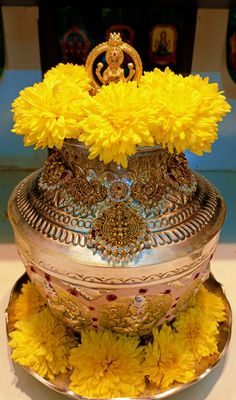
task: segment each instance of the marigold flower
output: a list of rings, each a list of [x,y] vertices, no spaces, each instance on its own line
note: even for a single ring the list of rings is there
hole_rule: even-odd
[[[149,129],[153,122],[153,118],[150,112],[150,96],[147,91],[138,88],[136,82],[120,82],[116,84],[111,82],[108,86],[103,86],[98,94],[90,99],[86,106],[87,116],[79,124],[83,131],[79,139],[87,145],[91,146],[89,158],[94,158],[98,156],[106,164],[112,161],[116,162],[127,168],[127,156],[135,154],[137,146],[142,146],[153,145],[154,141]]]
[[[221,297],[211,292],[202,284],[201,284],[198,291],[196,295],[192,296],[188,303],[188,307],[198,308],[200,315],[204,314],[207,319],[220,323],[226,319],[226,307],[224,302]]]
[[[43,311],[31,315],[27,320],[23,320],[16,322],[15,327],[17,329],[9,333],[11,338],[9,344],[12,349],[12,359],[16,362],[31,369],[41,376],[52,380],[57,374],[66,372],[69,367],[68,359],[69,351],[76,344],[73,334],[58,320],[53,316],[49,310],[45,308]]]
[[[185,77],[175,74],[168,68],[163,72],[156,68],[153,72],[148,72],[141,78],[140,87],[144,87],[149,90],[152,95],[150,102],[155,113],[156,126],[153,134],[155,141],[163,147],[167,147],[171,153],[175,150],[179,153],[189,150],[198,155],[202,155],[204,151],[209,152],[211,149],[211,145],[217,138],[218,122],[221,121],[223,116],[231,110],[230,106],[226,101],[224,96],[218,90],[218,86],[216,83],[210,84],[207,78],[203,79],[198,75]]]
[[[138,339],[134,337],[120,336],[109,331],[99,332],[91,331],[82,333],[82,344],[71,350],[70,362],[74,368],[71,377],[70,389],[81,395],[81,396],[97,398],[124,397],[136,396],[145,389],[144,374],[141,367],[142,355],[142,347],[138,347],[139,343]]]
[[[69,63],[66,64],[60,63],[55,67],[51,68],[44,76],[44,82],[49,85],[53,85],[53,86],[57,83],[61,83],[64,85],[69,85],[76,86],[81,90],[89,92],[91,89],[91,81],[88,74],[85,69],[84,65],[76,65]]]
[[[32,282],[29,281],[25,284],[23,284],[21,291],[17,299],[18,300],[14,302],[14,309],[11,311],[13,312],[15,321],[20,320],[24,320],[28,318],[33,314],[42,311],[46,304],[46,302],[45,301]]]
[[[176,320],[173,325],[179,334],[179,339],[183,344],[185,348],[190,350],[194,357],[197,362],[203,357],[205,357],[218,353],[217,343],[218,325],[217,321],[207,318],[207,316],[202,313],[198,307],[194,308],[191,307],[178,314]],[[206,303],[203,307],[207,307]]]
[[[172,326],[164,323],[160,329],[154,328],[153,333],[153,341],[149,341],[146,347],[140,346],[138,337],[132,337],[116,334],[109,331],[99,331],[81,332],[82,343],[75,347],[78,342],[73,335],[72,331],[64,326],[61,322],[54,317],[44,303],[33,284],[29,283],[23,286],[22,294],[12,301],[8,312],[11,324],[10,331],[10,345],[12,349],[12,358],[20,364],[31,369],[46,379],[53,379],[57,374],[66,372],[68,368],[72,369],[70,389],[83,396],[100,398],[109,397],[137,396],[145,390],[145,376],[161,390],[167,389],[175,382],[186,383],[195,378],[195,369],[202,358],[218,353],[217,344],[219,323],[225,319],[225,305],[222,299],[201,285],[199,292],[190,299],[187,308],[178,314]],[[16,317],[22,319],[15,323]],[[127,377],[127,371],[133,372]],[[43,311],[35,312],[42,307]],[[12,321],[14,315],[14,327]]]
[[[193,356],[189,350],[182,341],[179,335],[172,330],[171,326],[168,326],[164,323],[159,331],[156,327],[153,331],[153,343],[148,343],[146,350],[146,358],[143,366],[146,374],[151,382],[161,389],[164,389],[168,387],[174,382],[178,382],[185,383],[190,381],[194,378],[195,372],[195,365]]]
[[[42,82],[30,87],[26,88],[20,92],[20,95],[12,104],[14,115],[14,125],[12,131],[17,134],[24,135],[24,142],[25,146],[36,145],[35,149],[42,147],[43,148],[47,147],[51,148],[55,146],[60,149],[65,138],[78,137],[81,131],[77,123],[83,118],[84,113],[83,109],[89,96],[87,92],[83,91],[75,85],[64,85],[57,82],[53,85]]]

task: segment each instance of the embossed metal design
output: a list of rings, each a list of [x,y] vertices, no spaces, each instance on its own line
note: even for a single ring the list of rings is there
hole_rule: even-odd
[[[73,301],[73,296],[58,287],[52,285],[53,294],[48,299],[48,304],[52,312],[65,323],[70,326],[74,330],[80,332],[80,331],[90,327],[92,325],[89,312],[85,306],[80,302]]]
[[[116,83],[119,81],[127,82],[131,80],[139,81],[142,74],[142,63],[139,55],[135,49],[126,43],[123,42],[119,33],[111,33],[108,41],[97,46],[89,53],[86,62],[85,67],[90,77],[94,84],[94,90],[91,94],[95,94],[99,87],[99,86],[108,84],[112,82]],[[130,60],[127,65],[128,73],[126,76],[125,72],[124,59],[127,54]],[[95,64],[99,57],[105,53],[106,66],[102,61],[97,62],[96,67]]]
[[[176,384],[169,389],[158,392],[154,391],[150,392],[150,388],[147,387],[144,393],[137,399],[144,400],[160,400],[165,398],[169,398],[170,395],[176,394],[193,385],[199,382],[209,374],[219,363],[224,357],[229,345],[232,325],[232,311],[229,303],[225,295],[223,286],[215,280],[213,276],[211,275],[206,285],[211,292],[220,296],[226,305],[227,309],[226,315],[226,319],[223,323],[219,325],[219,333],[217,345],[219,350],[215,358],[210,358],[207,364],[205,358],[203,364],[200,364],[196,375],[191,382],[180,384]],[[81,400],[88,400],[71,391],[68,386],[69,376],[64,374],[58,376],[56,380],[51,381],[43,378],[37,374],[32,369],[19,366],[22,368],[48,388],[66,395],[74,399]],[[11,330],[11,322],[13,318],[12,314],[14,299],[20,292],[23,283],[27,282],[27,276],[25,273],[16,283],[13,288],[11,293],[10,298],[5,314],[6,326],[8,337]],[[106,400],[115,400],[111,398]]]
[[[94,179],[88,182],[85,178],[74,178],[70,183],[68,186],[68,189],[75,201],[79,203],[81,202],[89,207],[98,202],[100,202],[104,200],[107,194],[107,192],[104,186],[98,180]]]
[[[114,180],[116,181],[112,181],[109,186],[109,190],[108,194],[110,199],[114,202],[119,202],[126,201],[128,198],[130,194],[130,189],[128,185],[124,182],[120,180]]]
[[[174,154],[169,160],[167,171],[166,170],[165,176],[167,180],[169,179],[172,184],[174,183],[178,185],[179,186],[185,186],[186,189],[192,185],[194,180],[190,169],[189,169],[187,160],[184,154],[180,153],[181,154]]]
[[[59,161],[46,164],[46,170],[27,179],[20,186],[17,193],[17,206],[22,217],[31,227],[46,236],[67,244],[79,245],[83,247],[87,245],[89,234],[90,247],[93,239],[91,229],[95,222],[107,208],[111,209],[116,203],[124,203],[132,215],[134,208],[137,215],[137,219],[147,225],[148,238],[142,241],[144,248],[164,246],[183,241],[195,235],[211,222],[217,208],[217,194],[214,188],[202,178],[194,176],[186,167],[181,156],[179,179],[182,177],[183,186],[173,180],[170,165],[177,165],[178,159],[164,150],[148,151],[142,155],[134,162],[131,157],[128,170],[120,170],[112,165],[101,169],[101,162],[92,160],[91,166],[83,164],[84,156],[83,149],[77,147],[78,153],[76,168],[71,168],[71,162],[64,158],[64,153],[60,156]],[[124,246],[121,253],[123,258],[114,254],[111,258],[127,261],[127,254]],[[104,257],[107,250],[104,246],[101,253]],[[156,166],[155,173],[152,168]],[[106,243],[110,242],[106,238]]]
[[[44,169],[43,180],[41,183],[41,189],[43,190],[47,188],[48,187],[52,188],[60,186],[66,182],[72,180],[73,176],[72,172],[67,168],[62,159],[62,155],[60,151],[56,149],[55,148],[52,154],[48,156],[48,158],[45,163]]]
[[[62,270],[57,266],[46,263],[39,259],[31,257],[33,256],[26,253],[26,251],[18,244],[20,254],[24,261],[25,265],[34,265],[40,267],[43,271],[51,273],[55,273],[60,276],[62,282],[69,278],[75,280],[79,283],[83,284],[90,283],[98,285],[117,286],[123,285],[124,287],[131,286],[139,284],[145,285],[168,279],[178,278],[178,276],[187,273],[191,273],[196,270],[208,260],[209,260],[212,248],[210,252],[199,257],[193,261],[179,266],[173,269],[169,268],[169,270],[164,272],[157,272],[153,274],[143,274],[142,276],[138,276],[134,274],[127,278],[124,278],[122,275],[114,274],[113,278],[100,275],[101,276],[96,276],[91,273],[87,275],[79,273],[67,271]],[[170,286],[174,286],[173,280],[171,281]],[[185,284],[181,285],[185,287]]]
[[[119,203],[110,208],[107,208],[93,223],[87,239],[87,245],[95,250],[94,252],[98,251],[100,254],[109,260],[116,261],[127,261],[138,256],[139,252],[148,244],[149,236],[149,231],[147,225],[138,213],[133,209],[129,208],[123,203]]]
[[[111,330],[118,333],[123,333],[145,335],[151,331],[166,314],[170,307],[172,302],[172,297],[167,294],[161,294],[145,296],[139,294],[133,298],[129,297],[119,299],[114,301],[110,304],[103,305],[100,310],[99,319],[99,325],[103,328]]]

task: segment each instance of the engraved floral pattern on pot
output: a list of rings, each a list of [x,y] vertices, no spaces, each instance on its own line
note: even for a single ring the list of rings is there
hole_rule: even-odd
[[[124,182],[120,180],[115,180],[110,184],[109,191],[109,196],[111,200],[115,202],[119,202],[127,200],[130,194],[130,189],[128,185]]]
[[[87,328],[91,326],[91,321],[89,312],[82,302],[78,301],[74,299],[73,295],[60,288],[53,285],[54,293],[48,299],[48,304],[51,310],[57,317],[61,319],[73,329],[76,331],[80,331]]]
[[[106,329],[110,329],[118,333],[124,333],[144,335],[149,333],[154,326],[165,316],[171,305],[172,301],[171,295],[167,294],[161,294],[144,296],[139,294],[134,297],[129,297],[117,299],[101,307],[99,317],[99,325]]]
[[[174,154],[169,157],[166,170],[162,172],[164,172],[165,179],[166,181],[173,185],[173,184],[182,187],[182,189],[186,189],[194,184],[195,178],[194,180],[194,176],[188,166],[188,163],[186,158],[184,154],[180,153],[181,154]]]
[[[69,183],[68,188],[69,191],[76,201],[79,202],[83,203],[83,205],[91,206],[96,203],[104,200],[107,195],[106,189],[105,188],[98,180],[94,179],[92,179],[89,183],[86,178],[82,178],[76,177],[78,178],[75,178]]]
[[[157,204],[160,200],[165,192],[165,182],[162,178],[158,180],[156,174],[152,171],[146,171],[139,175],[138,180],[133,183],[131,191],[132,197],[137,200],[142,204],[152,206]]]
[[[47,161],[45,163],[43,176],[45,185],[52,186],[56,185],[60,186],[73,178],[73,175],[71,171],[66,166],[63,162],[61,152],[60,150],[55,149],[48,157]]]
[[[145,221],[135,210],[128,207],[123,203],[119,203],[105,210],[94,222],[88,236],[87,245],[100,253],[104,257],[110,260],[118,262],[121,261],[127,261],[136,257],[143,248],[149,245],[149,230]]]

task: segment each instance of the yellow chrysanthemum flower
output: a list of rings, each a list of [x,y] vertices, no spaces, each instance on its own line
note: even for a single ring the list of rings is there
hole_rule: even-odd
[[[231,107],[226,101],[224,96],[218,90],[218,85],[215,83],[209,85],[208,78],[203,79],[199,75],[186,77],[174,74],[168,67],[163,72],[156,68],[151,72],[147,72],[141,79],[140,86],[149,90],[152,95],[150,102],[155,113],[156,127],[153,133],[156,143],[168,148],[170,152],[177,151],[178,153],[183,152],[187,149],[198,155],[202,155],[204,151],[209,152],[211,149],[211,144],[217,139],[218,123],[226,113],[230,111]]]
[[[51,68],[44,76],[44,82],[49,85],[54,85],[57,83],[63,83],[63,85],[71,85],[76,86],[81,90],[89,92],[92,87],[90,78],[83,65],[76,65],[69,63],[66,64],[60,63],[55,67]]]
[[[153,118],[150,112],[150,96],[147,91],[138,88],[136,82],[120,82],[116,84],[111,82],[108,86],[103,86],[98,94],[90,99],[86,107],[87,117],[81,121],[79,126],[84,130],[79,139],[87,145],[91,146],[89,158],[94,158],[98,156],[105,164],[114,161],[127,168],[127,156],[135,154],[137,145],[140,146],[153,145],[154,141],[149,129],[153,122]]]
[[[203,314],[208,319],[220,323],[226,319],[226,307],[222,298],[211,292],[207,290],[207,288],[201,283],[197,294],[191,297],[188,304],[188,307],[198,308],[199,313]]]
[[[43,298],[36,288],[35,287],[29,280],[26,284],[23,284],[20,295],[18,296],[17,301],[14,302],[14,309],[11,311],[13,312],[15,321],[23,320],[27,319],[33,314],[42,311],[46,304],[45,300]]]
[[[81,131],[77,123],[83,118],[84,113],[83,109],[89,96],[87,92],[83,91],[75,85],[65,85],[56,82],[54,85],[49,85],[43,82],[30,87],[26,88],[20,92],[20,95],[12,104],[14,115],[14,124],[12,132],[24,135],[24,144],[27,146],[36,145],[35,148],[44,147],[48,146],[50,148],[55,146],[60,149],[65,138],[78,137]]]
[[[137,338],[124,336],[118,336],[109,331],[99,332],[90,331],[82,333],[82,344],[71,350],[70,362],[74,368],[71,377],[71,384],[69,388],[82,396],[97,398],[122,397],[127,397],[136,396],[145,389],[144,376],[140,365],[142,360],[142,348],[138,347],[139,343]]]
[[[217,321],[210,319],[203,313],[201,311],[199,307],[193,308],[190,307],[184,311],[178,314],[176,320],[173,325],[179,334],[179,338],[182,342],[185,348],[190,350],[194,357],[197,362],[203,357],[206,357],[218,353],[217,343],[218,325]]]
[[[146,357],[143,366],[144,370],[150,381],[161,389],[165,389],[175,382],[185,383],[191,381],[194,377],[195,373],[194,364],[194,357],[182,341],[177,333],[173,332],[172,327],[163,324],[160,331],[155,328],[153,331],[153,343],[148,343],[146,350]]]
[[[59,321],[54,317],[48,309],[44,309],[43,311],[31,315],[27,320],[23,320],[16,322],[15,327],[17,329],[10,333],[11,339],[9,343],[12,349],[12,359],[16,362],[31,369],[41,376],[52,379],[59,373],[65,373],[69,367],[68,358],[69,352],[76,342],[71,332]]]

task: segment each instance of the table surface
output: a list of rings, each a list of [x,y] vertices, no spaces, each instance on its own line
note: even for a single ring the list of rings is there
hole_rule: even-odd
[[[223,284],[228,299],[231,305],[233,316],[233,325],[231,341],[226,355],[209,375],[200,382],[176,395],[169,397],[169,400],[232,400],[236,400],[236,324],[235,320],[236,310],[236,244],[220,244],[217,249],[211,264],[211,269],[216,279]],[[0,269],[1,273],[0,284],[0,301],[1,311],[0,316],[1,320],[0,349],[0,400],[10,399],[11,400],[65,400],[66,397],[49,389],[39,382],[20,367],[11,362],[9,352],[5,330],[5,319],[4,312],[8,303],[10,292],[16,280],[25,272],[24,267],[18,255],[14,244],[0,244]]]

